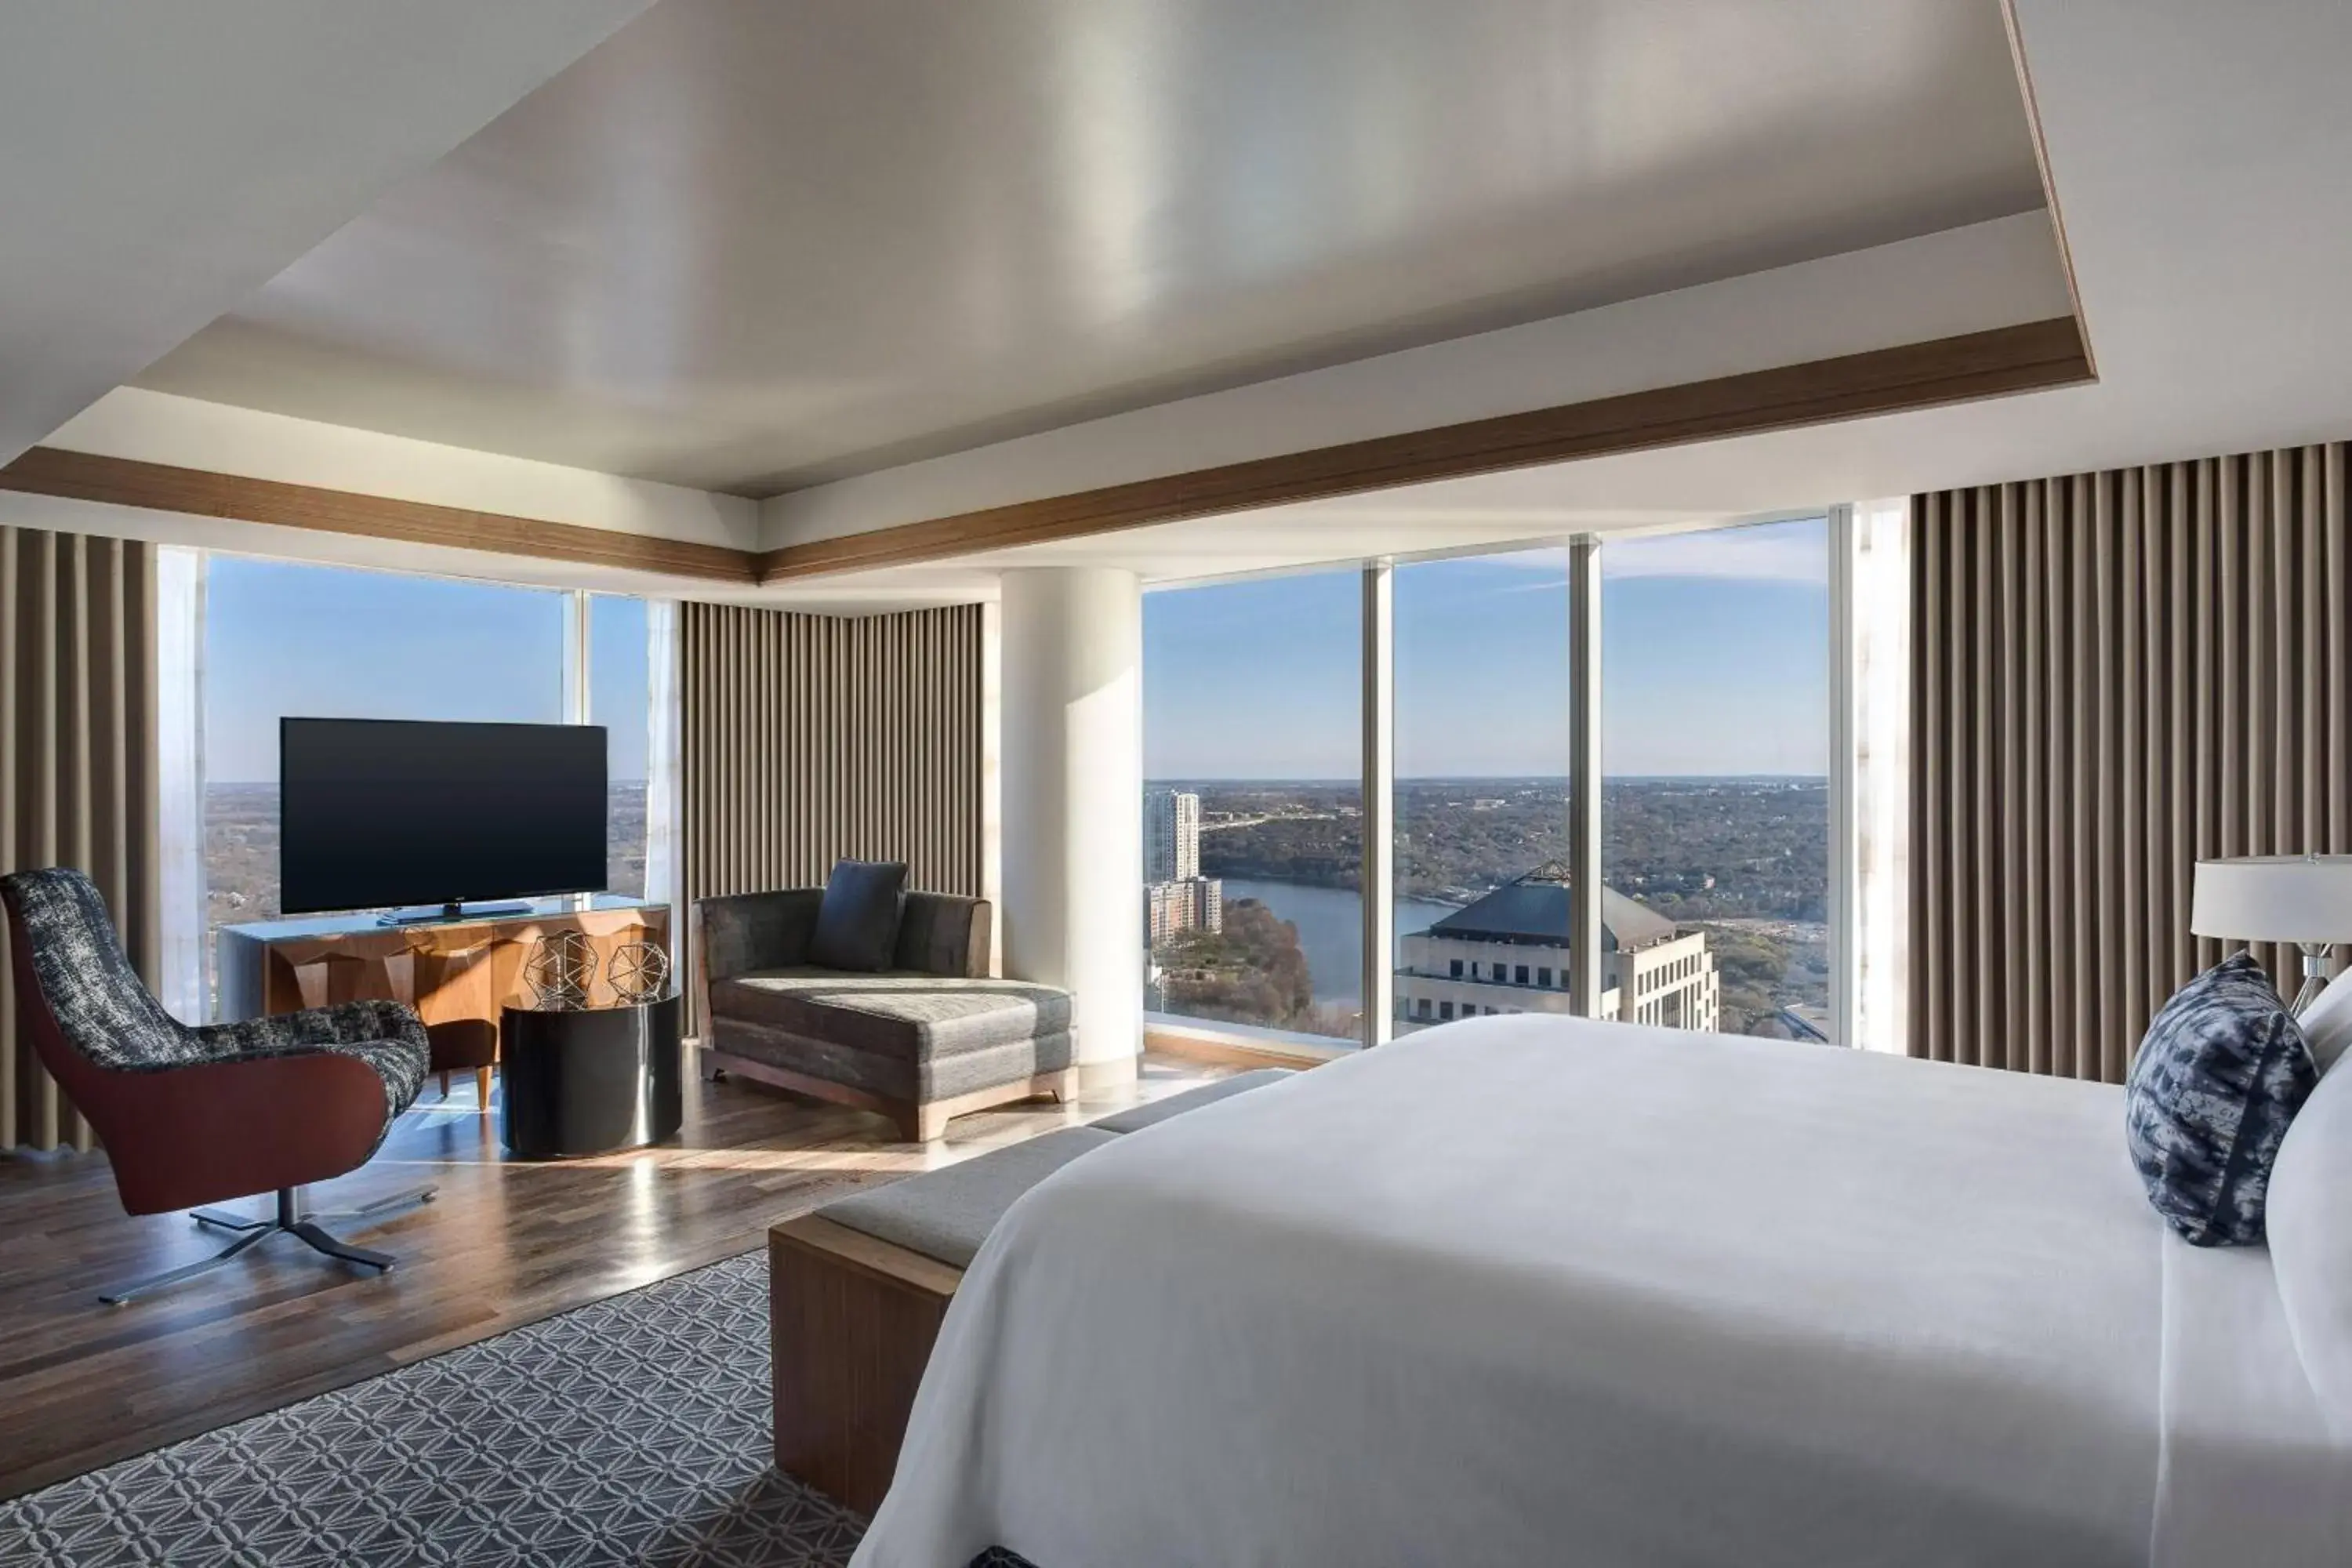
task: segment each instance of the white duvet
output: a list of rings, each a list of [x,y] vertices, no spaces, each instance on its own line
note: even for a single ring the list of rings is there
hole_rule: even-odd
[[[958,1294],[924,1381],[893,1489],[856,1559],[860,1568],[958,1568],[997,1543],[1045,1568],[1345,1564],[2352,1563],[2352,1472],[2312,1405],[2260,1250],[2201,1254],[2169,1237],[2126,1161],[2119,1089],[1821,1048],[1521,1016],[1451,1026],[1192,1112],[1088,1153],[1025,1196],[997,1227]]]

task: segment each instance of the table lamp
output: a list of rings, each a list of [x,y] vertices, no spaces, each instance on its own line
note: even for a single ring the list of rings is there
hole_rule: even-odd
[[[2352,939],[2352,855],[2251,857],[2198,861],[2195,869],[2190,925],[2193,934],[2245,942],[2294,943],[2302,953],[2304,979],[2291,1010],[2299,1016],[2326,987],[2325,960],[2331,945]]]

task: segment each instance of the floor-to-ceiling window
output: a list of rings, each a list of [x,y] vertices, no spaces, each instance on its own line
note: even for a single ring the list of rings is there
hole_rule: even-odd
[[[1155,592],[1146,599],[1146,927],[1156,1011],[1370,1039],[1360,1011],[1365,961],[1389,963],[1391,1033],[1494,1014],[1580,1011],[1652,1026],[1817,1039],[1838,1038],[1832,988],[1832,520],[1813,517],[1390,563]],[[1597,961],[1589,1005],[1576,984],[1577,800],[1596,800]],[[1368,955],[1360,882],[1365,809],[1388,812],[1390,953]],[[1388,791],[1363,791],[1364,769],[1384,755]]]
[[[1360,627],[1360,574],[1351,568],[1150,593],[1144,602],[1144,905],[1137,919],[1149,952],[1146,1006],[1153,1012],[1341,1038],[1361,1038]]]
[[[285,717],[343,717],[556,723],[581,719],[607,726],[612,791],[608,862],[614,889],[641,893],[645,879],[649,691],[647,605],[640,600],[215,554],[204,563],[202,727],[205,913],[203,946],[209,996],[217,928],[278,912],[278,721]],[[575,637],[584,637],[588,682],[583,703],[568,697],[583,651]],[[585,605],[584,632],[573,616]]]
[[[1566,552],[1544,549],[1397,564],[1392,570],[1395,1033],[1477,1015],[1569,1010],[1566,869],[1570,601]]]
[[[1607,1016],[1669,1026],[1801,1038],[1831,1038],[1829,891],[1832,613],[1828,522],[1816,519],[1604,541],[1601,549],[1601,798]]]

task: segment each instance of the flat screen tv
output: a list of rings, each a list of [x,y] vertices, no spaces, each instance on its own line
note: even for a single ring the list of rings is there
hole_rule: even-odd
[[[599,889],[606,882],[606,731],[598,726],[284,718],[280,729],[280,908],[289,914],[512,899]]]

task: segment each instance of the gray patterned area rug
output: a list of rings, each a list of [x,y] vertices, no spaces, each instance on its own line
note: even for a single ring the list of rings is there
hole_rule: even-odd
[[[106,1568],[117,1565],[504,1564],[835,1568],[845,1564],[864,1529],[864,1519],[771,1468],[766,1257],[755,1252],[643,1288],[69,1480],[0,1506],[0,1563]]]

